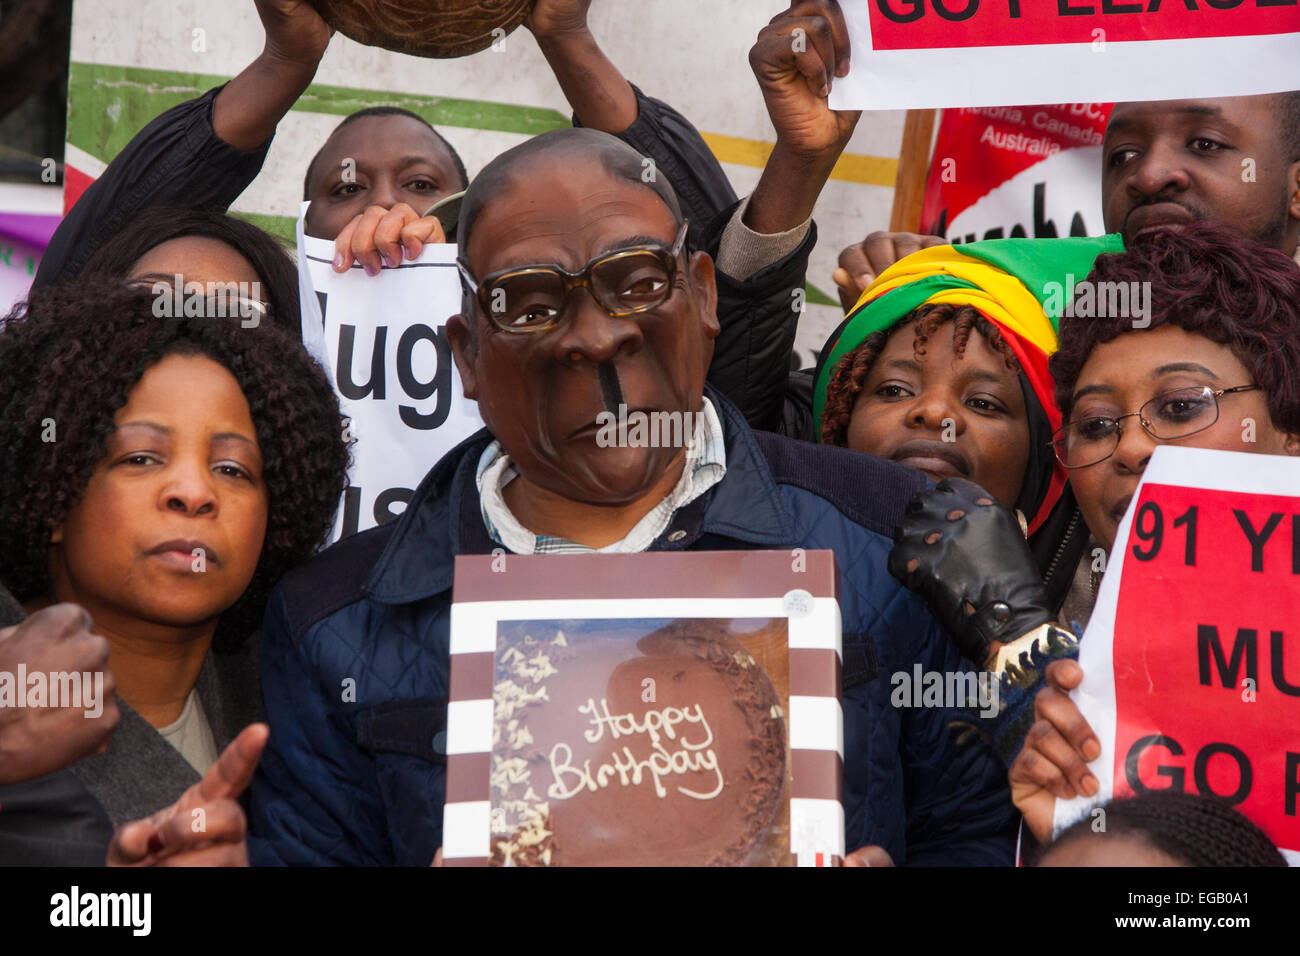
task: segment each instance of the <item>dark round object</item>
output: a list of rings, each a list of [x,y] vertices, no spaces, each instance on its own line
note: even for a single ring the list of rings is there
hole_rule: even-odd
[[[418,56],[436,58],[453,58],[465,56],[487,48],[494,41],[493,30],[499,28],[508,34],[519,26],[530,11],[534,0],[313,0],[313,4],[327,23],[346,36],[360,43]]]

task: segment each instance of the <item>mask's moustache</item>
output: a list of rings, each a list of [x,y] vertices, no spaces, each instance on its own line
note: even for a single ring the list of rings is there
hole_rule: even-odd
[[[620,406],[624,401],[616,370],[612,362],[605,362],[598,367],[598,376],[604,401],[606,408],[611,414],[618,415]]]

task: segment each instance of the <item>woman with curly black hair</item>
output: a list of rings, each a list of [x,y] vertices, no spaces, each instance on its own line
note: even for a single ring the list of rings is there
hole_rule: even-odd
[[[254,634],[272,587],[286,571],[310,557],[327,537],[344,484],[348,457],[337,400],[322,371],[295,340],[268,322],[252,328],[235,318],[157,318],[153,293],[108,280],[37,291],[0,326],[0,576],[29,612],[59,601],[85,606],[109,644],[122,718],[106,753],[81,761],[72,768],[118,823],[144,816],[171,802],[195,781],[243,726],[261,715]]]

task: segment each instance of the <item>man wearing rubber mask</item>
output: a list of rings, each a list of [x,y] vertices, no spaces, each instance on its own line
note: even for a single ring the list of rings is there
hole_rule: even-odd
[[[282,585],[269,610],[263,636],[264,688],[274,733],[254,795],[253,831],[264,836],[274,863],[428,864],[441,844],[444,769],[429,759],[374,757],[362,736],[373,720],[402,709],[401,753],[425,753],[447,691],[448,627],[454,555],[501,551],[525,554],[828,547],[838,556],[845,651],[843,690],[847,863],[1009,863],[1014,830],[1001,761],[980,739],[958,740],[941,708],[892,709],[887,673],[916,667],[941,672],[969,670],[922,605],[884,572],[892,517],[926,480],[919,473],[885,461],[751,431],[733,405],[704,383],[718,329],[713,262],[685,244],[687,226],[670,185],[642,181],[640,154],[606,134],[585,129],[547,133],[499,156],[473,181],[462,208],[458,241],[465,294],[464,312],[448,321],[448,335],[467,395],[478,401],[487,428],[441,459],[398,520],[344,540]],[[598,418],[620,406],[687,416],[692,426],[682,447],[601,447]],[[358,680],[355,703],[341,703],[331,689],[348,674]]]

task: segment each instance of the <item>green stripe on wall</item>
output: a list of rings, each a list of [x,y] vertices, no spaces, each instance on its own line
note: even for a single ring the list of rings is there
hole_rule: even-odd
[[[838,309],[843,308],[837,298],[833,298],[818,288],[809,283],[806,286],[806,303],[815,305],[832,306]]]
[[[160,113],[231,79],[224,76],[72,62],[70,66],[68,141],[91,155],[102,158],[115,156],[139,130]],[[367,107],[392,106],[410,110],[435,125],[488,130],[531,136],[570,125],[568,117],[553,109],[482,101],[368,90],[313,83],[292,107],[296,111],[343,116]]]
[[[291,249],[296,246],[296,221],[294,217],[242,212],[232,212],[231,215],[252,224],[274,236]]]

